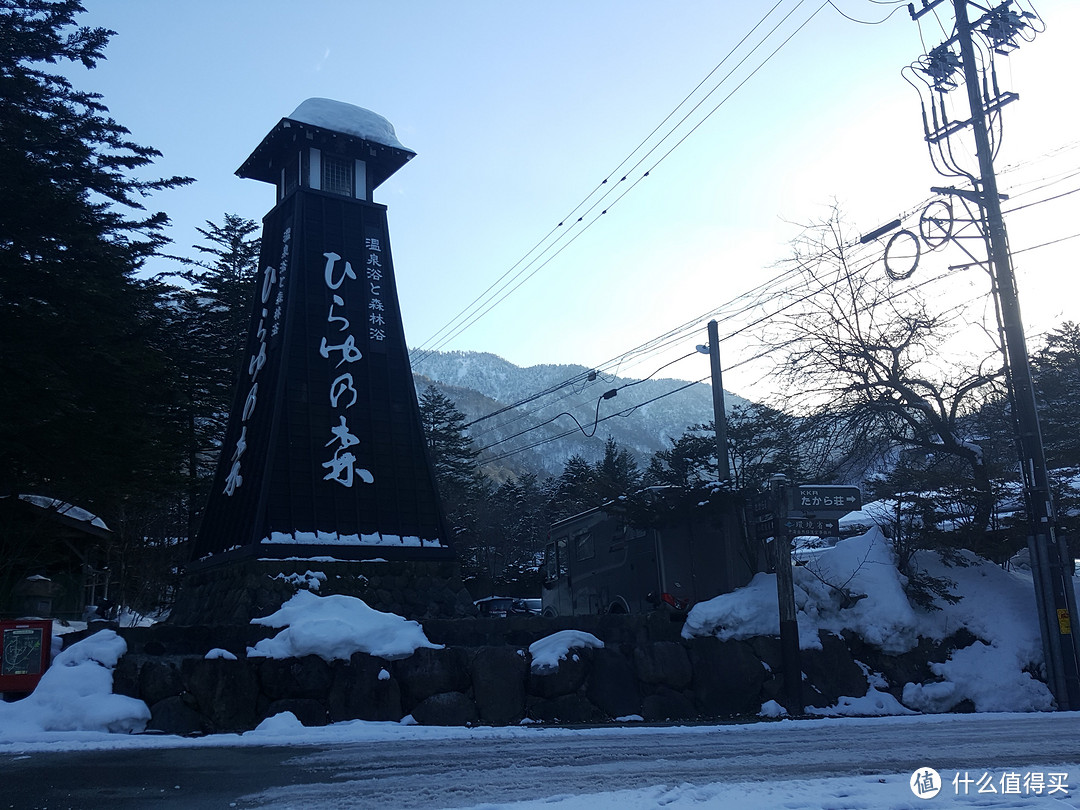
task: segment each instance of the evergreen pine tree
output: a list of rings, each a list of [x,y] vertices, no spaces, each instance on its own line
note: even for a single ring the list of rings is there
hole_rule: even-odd
[[[466,419],[449,398],[433,387],[429,387],[419,398],[420,413],[430,460],[433,465],[443,499],[454,498],[470,491],[476,486],[478,474],[476,464],[478,453],[464,429]]]
[[[595,469],[582,455],[576,454],[568,459],[561,474],[557,477],[552,503],[552,510],[557,519],[571,516],[597,505],[597,499],[595,495]]]
[[[688,489],[716,478],[716,443],[712,423],[705,425],[691,425],[682,436],[672,441],[672,448],[665,450],[657,451],[651,459],[645,474],[646,481],[653,485],[679,486]]]
[[[1039,418],[1048,465],[1052,468],[1080,468],[1080,324],[1067,322],[1047,336],[1045,346],[1033,356],[1032,361],[1039,406]]]
[[[625,495],[630,495],[640,487],[641,475],[634,455],[624,448],[620,448],[614,438],[609,436],[605,443],[604,457],[594,467],[594,500],[599,505]]]
[[[47,66],[69,61],[92,69],[101,58],[112,31],[78,26],[74,18],[83,10],[76,0],[0,0],[0,240],[0,416],[0,492],[39,491],[82,503],[106,516],[120,513],[122,499],[148,490],[172,465],[173,444],[162,419],[162,392],[168,390],[168,368],[164,361],[156,311],[160,287],[135,279],[142,262],[164,245],[165,214],[145,212],[140,200],[150,193],[188,182],[179,178],[150,181],[133,179],[130,172],[149,165],[159,153],[129,141],[127,130],[110,118],[98,95],[79,90]]]
[[[192,286],[172,289],[169,302],[162,312],[172,342],[169,353],[174,371],[174,415],[183,437],[187,536],[193,536],[213,477],[237,379],[237,373],[246,360],[244,356],[258,265],[260,239],[254,236],[258,226],[252,221],[226,212],[222,226],[207,220],[206,227],[197,229],[206,242],[194,246],[207,260],[180,259],[186,267],[179,275]]]

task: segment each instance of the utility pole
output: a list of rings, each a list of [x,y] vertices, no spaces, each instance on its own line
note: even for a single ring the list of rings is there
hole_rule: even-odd
[[[725,402],[719,353],[718,322],[712,319],[707,325],[708,343],[711,372],[711,381],[718,466],[718,481],[730,481],[730,468],[727,450],[727,428]]]
[[[1048,683],[1059,710],[1080,710],[1080,650],[1071,626],[1076,616],[1075,596],[1065,543],[1055,533],[1055,518],[1026,342],[994,168],[986,109],[993,100],[982,95],[988,93],[974,49],[973,31],[994,26],[990,48],[997,51],[1011,27],[1016,31],[1026,23],[1020,14],[1009,8],[1013,0],[1007,0],[989,10],[968,0],[951,0],[956,18],[956,34],[940,48],[948,48],[953,42],[958,46],[971,117],[969,121],[951,125],[959,129],[970,126],[975,140],[980,177],[968,176],[975,188],[971,198],[981,207],[993,288],[997,302],[1014,417],[1029,526],[1029,547]],[[909,11],[914,21],[945,0],[924,1],[921,11],[909,4]],[[973,22],[968,17],[969,4],[986,13]],[[947,139],[949,132],[931,134],[928,130],[927,141]]]
[[[770,478],[770,486],[775,524],[773,542],[779,614],[779,623],[785,703],[785,707],[791,715],[803,715],[801,657],[791,561],[791,543],[786,526],[787,521],[790,483],[786,476],[777,473]]]

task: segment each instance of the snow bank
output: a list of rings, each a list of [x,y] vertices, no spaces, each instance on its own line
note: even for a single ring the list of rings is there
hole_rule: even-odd
[[[903,703],[924,712],[948,712],[964,699],[970,699],[977,711],[997,712],[1004,711],[1051,711],[1054,707],[1052,696],[1046,685],[1036,680],[1019,666],[1015,650],[1007,646],[995,646],[978,641],[971,646],[954,652],[946,662],[931,664],[931,672],[942,678],[942,682],[923,684],[908,683],[904,686]]]
[[[956,581],[955,592],[963,597],[959,603],[921,616],[919,631],[923,636],[941,640],[963,626],[981,641],[956,652],[946,662],[932,665],[931,669],[944,683],[926,685],[910,684],[905,687],[903,702],[922,711],[947,711],[964,699],[971,700],[977,711],[1045,711],[1053,708],[1052,697],[1046,685],[1032,677],[1028,671],[1043,666],[1043,653],[1032,580],[1030,571],[1008,571],[967,551],[958,553],[963,565],[945,566],[937,554],[927,554],[924,565],[929,574]]]
[[[877,716],[909,715],[918,713],[898,702],[892,694],[877,689],[874,685],[870,685],[865,696],[856,698],[852,697],[841,697],[835,706],[822,708],[814,707],[806,707],[806,713],[810,715],[839,717],[844,716],[854,716],[858,717]]]
[[[911,606],[903,590],[903,583],[887,541],[876,527],[862,536],[851,538],[808,558],[807,564],[793,569],[801,648],[819,648],[818,631],[852,631],[886,653],[903,653],[913,648],[919,637],[942,640],[964,628],[980,640],[952,654],[946,662],[930,665],[939,682],[901,684],[903,705],[925,712],[946,712],[967,698],[978,711],[1045,711],[1054,708],[1048,687],[1028,673],[1042,666],[1043,657],[1030,572],[1006,570],[967,551],[959,552],[960,565],[946,565],[936,553],[924,552],[917,562],[931,575],[955,581],[954,593],[962,597],[956,605],[940,604],[941,610],[929,611]],[[713,635],[723,640],[779,634],[776,575],[758,574],[746,587],[693,607],[682,630],[685,637]],[[867,696],[843,697],[836,707],[810,711],[833,714],[894,714],[908,711],[872,681]]]
[[[529,649],[532,659],[531,670],[538,673],[557,668],[560,660],[565,659],[572,648],[604,648],[604,643],[593,635],[584,631],[572,630],[563,630],[542,638],[530,645]]]
[[[820,648],[819,629],[838,633],[847,628],[887,652],[902,652],[911,648],[917,640],[918,622],[905,594],[887,541],[877,528],[863,535],[842,541],[808,559],[805,565],[793,569],[801,648]],[[698,604],[690,611],[683,629],[683,637],[714,635],[721,639],[744,639],[759,635],[780,635],[775,574],[759,574],[745,587]],[[851,599],[867,594],[850,606]]]
[[[243,736],[257,736],[261,735],[272,736],[286,736],[301,733],[305,730],[302,723],[293,712],[285,711],[273,715],[265,719],[253,730],[245,732]]]
[[[358,598],[342,595],[320,596],[309,591],[299,591],[276,612],[266,617],[253,619],[250,623],[284,629],[271,639],[264,639],[246,651],[249,657],[291,658],[314,654],[328,661],[337,659],[348,660],[354,652],[364,652],[378,657],[391,658],[407,657],[421,647],[439,649],[443,646],[429,642],[420,624],[396,615],[377,611]]]
[[[13,703],[0,703],[0,740],[10,740],[49,731],[87,731],[125,733],[142,731],[150,717],[150,711],[144,702],[129,697],[112,694],[113,678],[112,671],[120,657],[126,652],[126,643],[113,630],[103,630],[75,644],[58,654],[32,694],[24,699]]]
[[[787,709],[774,700],[769,700],[762,704],[761,708],[758,715],[762,717],[773,718],[780,718],[788,715]]]

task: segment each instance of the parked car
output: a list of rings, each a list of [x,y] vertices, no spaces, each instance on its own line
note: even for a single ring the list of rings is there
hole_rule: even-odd
[[[522,598],[520,599],[515,599],[510,609],[510,613],[521,615],[540,615],[542,612],[542,598]]]
[[[515,599],[510,597],[490,596],[475,601],[474,604],[477,608],[481,617],[505,617],[511,612]]]

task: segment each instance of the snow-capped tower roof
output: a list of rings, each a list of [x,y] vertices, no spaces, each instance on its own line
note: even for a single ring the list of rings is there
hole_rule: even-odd
[[[365,197],[413,157],[415,153],[400,143],[393,126],[386,118],[362,107],[325,98],[311,98],[304,101],[288,116],[279,121],[236,172],[237,176],[273,183],[279,187],[279,199],[293,187],[288,174],[294,167],[307,166],[307,150],[316,149],[324,153],[362,161],[366,165],[367,187]],[[300,169],[298,177],[300,185],[305,185],[305,173]]]
[[[304,101],[289,115],[288,119],[318,127],[409,152],[398,140],[393,126],[386,118],[365,108],[325,98],[311,98]]]

